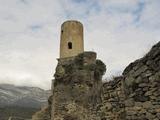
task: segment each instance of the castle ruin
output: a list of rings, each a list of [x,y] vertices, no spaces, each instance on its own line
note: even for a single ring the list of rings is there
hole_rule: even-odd
[[[54,76],[55,78],[52,84],[52,94],[48,101],[48,107],[38,112],[33,116],[33,120],[160,120],[160,42],[153,46],[151,50],[142,58],[137,60],[126,67],[126,68],[121,76],[114,77],[112,81],[102,82],[102,77],[106,71],[106,67],[104,63],[96,58],[97,54],[94,52],[85,52],[83,42],[83,27],[81,23],[76,21],[68,21],[62,24],[61,31],[60,55]]]

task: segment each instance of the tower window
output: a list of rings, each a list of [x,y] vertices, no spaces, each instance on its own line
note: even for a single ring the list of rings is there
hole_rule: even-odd
[[[68,42],[68,49],[72,49],[72,42]]]

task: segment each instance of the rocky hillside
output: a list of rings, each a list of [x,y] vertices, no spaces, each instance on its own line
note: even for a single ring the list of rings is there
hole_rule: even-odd
[[[16,106],[27,107],[40,108],[40,107],[45,105],[47,104],[47,100],[49,96],[50,92],[51,91],[46,91],[40,88],[34,87],[17,86],[12,85],[8,84],[0,84],[0,104],[1,108],[3,106]]]

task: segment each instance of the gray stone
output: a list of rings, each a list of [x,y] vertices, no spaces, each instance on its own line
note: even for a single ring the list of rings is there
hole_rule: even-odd
[[[125,84],[128,86],[132,86],[133,82],[134,84],[135,79],[132,77],[127,77],[125,80]]]
[[[142,83],[138,85],[140,86],[138,87],[145,87],[150,85],[146,83]]]
[[[157,113],[156,115],[160,120],[160,113]]]
[[[151,91],[147,91],[145,94],[145,96],[150,96],[154,93]]]
[[[135,70],[134,77],[140,76],[139,75],[144,72],[149,68],[145,65],[141,67],[136,71]]]
[[[152,105],[151,101],[145,101],[147,102],[143,102],[142,106],[144,107],[142,108],[151,108],[152,106]]]
[[[147,112],[146,114],[146,118],[150,120],[153,120],[155,117],[155,115],[150,114],[152,113]]]
[[[126,107],[130,107],[134,106],[134,101],[131,97],[130,99],[125,100],[125,105]]]

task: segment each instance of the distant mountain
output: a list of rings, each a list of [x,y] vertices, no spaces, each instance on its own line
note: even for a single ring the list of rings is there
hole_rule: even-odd
[[[47,101],[50,94],[50,91],[48,90],[44,90],[40,88],[36,87],[17,86],[16,86],[9,84],[0,84],[0,107],[9,106],[13,106],[26,107],[39,108],[47,104]]]

